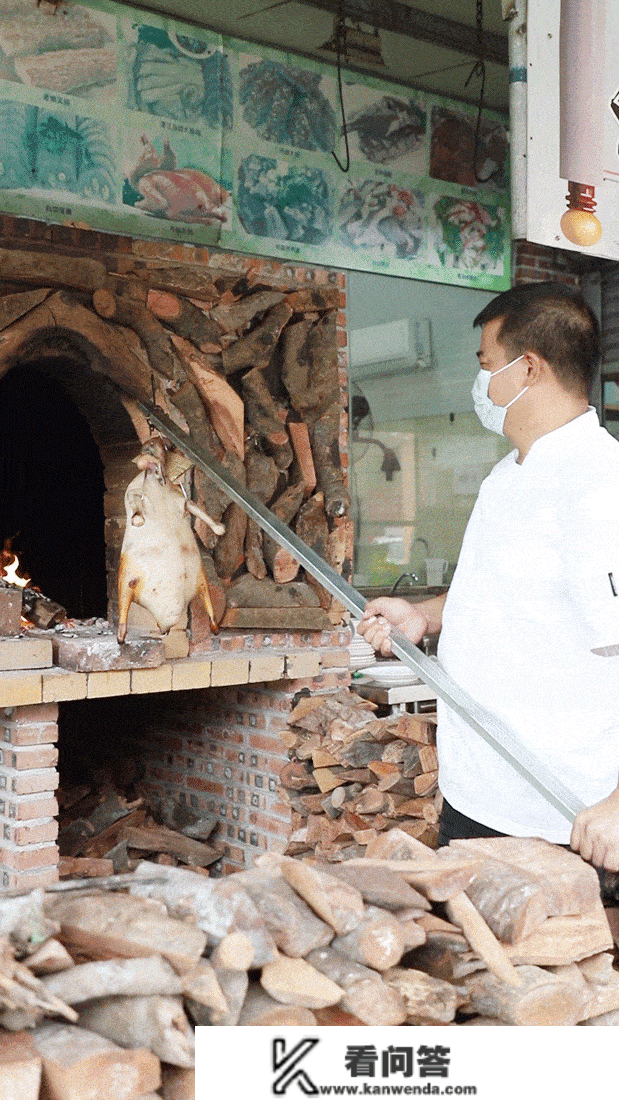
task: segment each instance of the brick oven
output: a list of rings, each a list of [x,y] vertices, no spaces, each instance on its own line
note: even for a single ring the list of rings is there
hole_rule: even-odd
[[[150,430],[132,399],[156,402],[346,576],[350,571],[352,536],[347,511],[345,276],[341,273],[179,245],[109,237],[87,231],[4,218],[0,243],[0,401],[9,453],[0,456],[3,484],[3,539],[12,538],[23,568],[48,598],[64,604],[78,632],[85,620],[117,622],[116,578],[124,523],[123,493],[136,471],[132,461]],[[139,755],[143,787],[171,816],[216,816],[225,852],[216,868],[226,871],[244,866],[258,849],[284,850],[290,831],[290,810],[278,794],[278,774],[288,757],[281,735],[294,697],[302,689],[327,693],[348,683],[348,632],[341,607],[265,537],[198,472],[180,468],[179,478],[192,498],[227,527],[217,539],[199,519],[195,527],[221,632],[215,636],[197,599],[165,640],[165,660],[154,667],[122,667],[123,661],[89,669],[52,665],[52,630],[28,630],[18,638],[0,638],[0,881],[3,888],[31,888],[57,877],[57,788],[65,768],[79,768],[83,757]],[[128,627],[142,636],[158,633],[148,613],[133,603]],[[30,432],[30,460],[14,457]]]

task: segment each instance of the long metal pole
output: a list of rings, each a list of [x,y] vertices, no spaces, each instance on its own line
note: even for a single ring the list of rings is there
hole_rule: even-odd
[[[453,681],[437,660],[428,657],[399,632],[394,631],[392,638],[392,652],[419,675],[428,686],[452,709],[461,717],[527,781],[571,822],[585,805],[546,769],[545,765],[521,743],[512,730],[499,719],[483,708]],[[290,551],[298,562],[356,617],[361,617],[368,601],[338,574],[315,552],[200,446],[191,436],[184,433],[159,409],[138,401],[138,405],[150,423],[176,444],[218,487],[281,546]]]

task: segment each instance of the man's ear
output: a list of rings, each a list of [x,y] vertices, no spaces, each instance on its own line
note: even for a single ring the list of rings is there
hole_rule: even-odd
[[[527,367],[527,377],[526,379],[527,385],[532,386],[547,378],[552,369],[546,360],[537,353],[533,351],[529,351],[524,354],[523,358]]]

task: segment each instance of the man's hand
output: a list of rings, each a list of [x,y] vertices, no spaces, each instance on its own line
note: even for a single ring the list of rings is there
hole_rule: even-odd
[[[413,644],[417,644],[428,630],[430,621],[423,611],[423,605],[414,605],[401,598],[380,597],[369,602],[366,606],[358,631],[373,648],[383,656],[389,656],[391,652],[391,632],[394,627],[402,632]]]
[[[594,866],[615,872],[619,871],[619,787],[608,797],[579,813],[573,825],[570,842],[571,847]]]

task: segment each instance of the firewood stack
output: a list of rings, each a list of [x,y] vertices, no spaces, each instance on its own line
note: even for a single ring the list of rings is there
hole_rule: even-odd
[[[619,1020],[619,975],[614,967],[613,942],[595,871],[575,854],[543,841],[506,838],[456,842],[436,853],[396,827],[372,840],[364,857],[337,864],[264,854],[252,869],[214,880],[188,869],[141,862],[132,874],[104,879],[98,888],[85,882],[62,883],[18,897],[0,899],[0,1092],[23,1099],[107,1100],[112,1091],[121,1099],[193,1100],[194,1026],[475,1025],[528,1026],[616,1025]]]
[[[50,279],[50,287],[15,293],[15,281],[0,287],[0,324],[6,361],[50,327],[50,315],[58,329],[77,335],[95,370],[105,372],[127,397],[123,401],[141,443],[151,431],[133,398],[157,403],[174,422],[261,499],[339,572],[350,562],[349,494],[340,457],[340,436],[345,397],[338,374],[337,323],[341,292],[335,284],[270,288],[247,276],[237,277],[199,269],[144,267],[122,278],[106,273],[104,266],[75,259],[65,265],[66,281],[74,290],[54,290],[59,271],[45,254],[18,253],[12,259],[14,279],[30,281],[35,268],[40,282]],[[220,616],[228,604],[228,626],[279,626],[283,607],[303,607],[295,623],[301,629],[321,629],[342,621],[342,607],[313,579],[293,593],[284,586],[298,579],[299,565],[200,472],[195,471],[193,493],[198,505],[227,528],[219,538],[200,520],[196,524],[214,605]],[[236,597],[227,585],[241,575],[245,585]],[[265,620],[264,608],[280,608],[272,623]],[[260,608],[254,622],[238,608]]]
[[[303,696],[290,713],[287,745],[291,759],[279,775],[284,794],[292,809],[292,833],[286,854],[299,855],[310,852],[335,862],[364,854],[366,845],[394,825],[430,847],[436,847],[441,798],[438,788],[438,767],[435,743],[436,715],[429,714],[376,718],[376,705],[348,690],[327,696]]]

